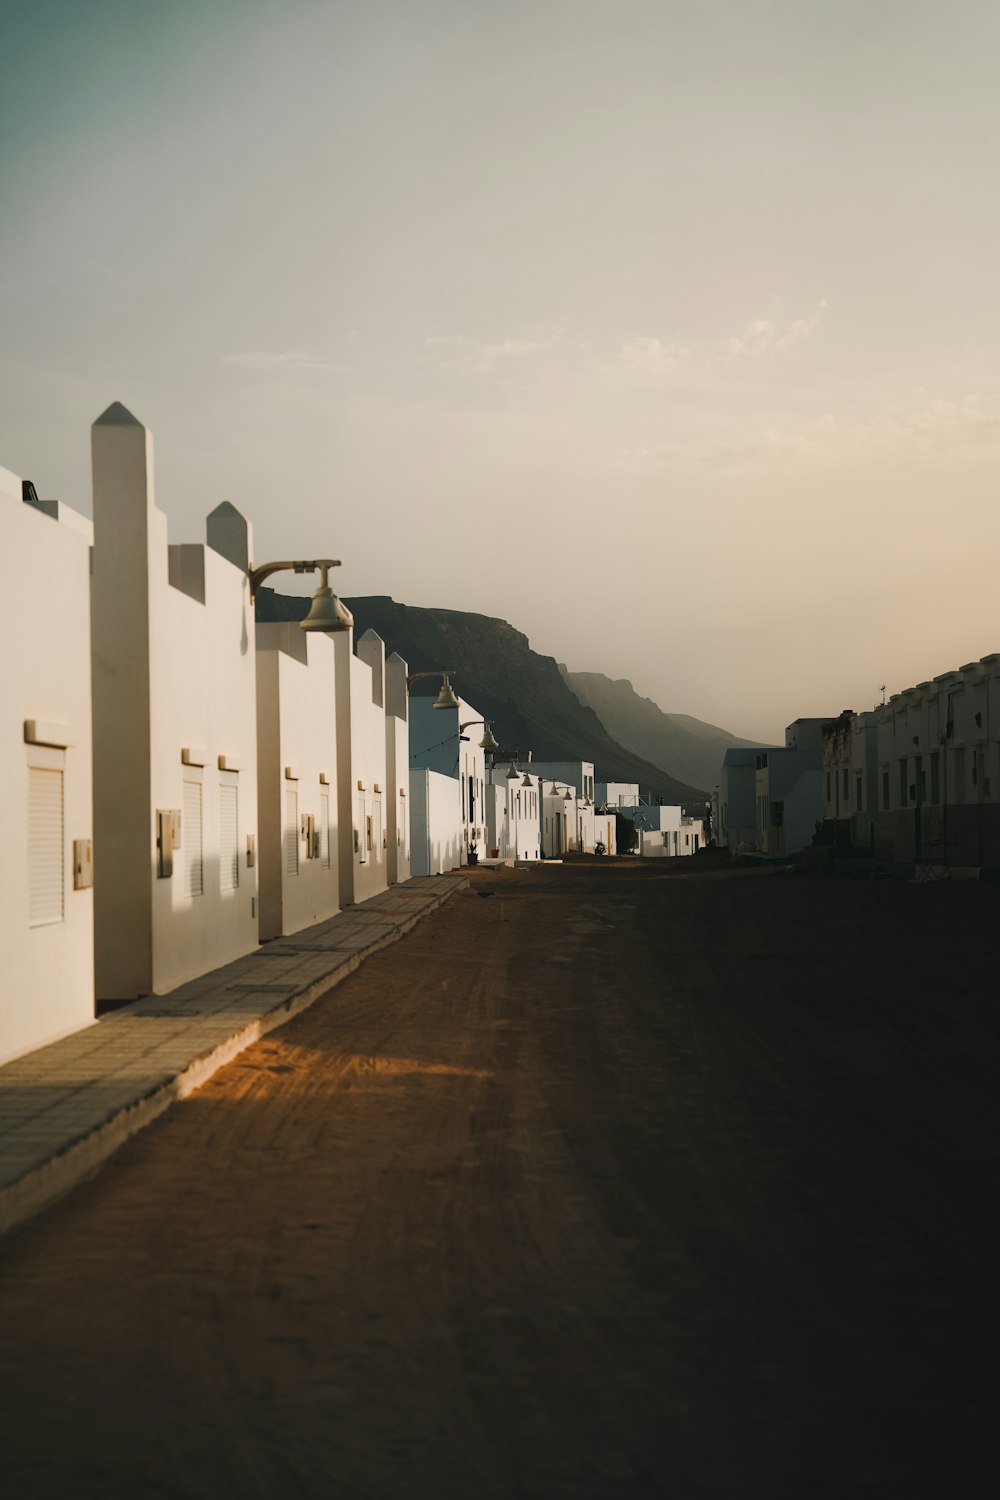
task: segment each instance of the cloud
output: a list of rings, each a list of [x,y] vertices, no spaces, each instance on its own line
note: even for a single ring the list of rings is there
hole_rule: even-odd
[[[482,374],[491,373],[506,365],[527,360],[541,353],[551,345],[552,339],[526,338],[508,338],[494,343],[482,342],[459,336],[445,337],[430,337],[424,340],[425,355],[431,363],[446,369],[459,369]]]
[[[618,356],[619,363],[631,370],[655,377],[661,376],[677,368],[690,354],[689,347],[676,344],[665,344],[655,337],[640,336],[622,346]]]
[[[829,411],[802,422],[766,422],[727,433],[718,429],[671,442],[649,436],[645,443],[617,451],[609,460],[613,468],[634,475],[661,475],[670,470],[747,475],[782,470],[811,475],[832,470],[902,470],[912,466],[944,466],[949,470],[1000,465],[1000,392],[970,392],[953,399],[922,394],[917,402],[897,402],[864,412],[837,417]]]
[[[283,352],[253,351],[228,354],[222,357],[221,363],[264,373],[315,373],[346,372],[357,367],[322,356],[299,350]]]
[[[820,323],[828,304],[823,300],[810,318],[798,318],[782,327],[771,320],[755,319],[746,325],[740,336],[731,338],[728,343],[727,354],[728,359],[765,357],[782,353],[808,338]]]

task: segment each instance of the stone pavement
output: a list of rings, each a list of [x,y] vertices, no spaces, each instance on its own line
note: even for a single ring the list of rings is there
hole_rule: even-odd
[[[178,1099],[185,1097],[260,1036],[302,1011],[356,969],[365,957],[401,937],[469,880],[463,875],[414,878],[308,929],[270,943],[163,996],[150,996],[118,1009],[80,1032],[0,1066],[0,1234],[34,1213],[98,1167],[114,1150]]]

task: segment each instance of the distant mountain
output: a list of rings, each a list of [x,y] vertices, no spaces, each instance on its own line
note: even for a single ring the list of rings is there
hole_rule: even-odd
[[[574,673],[561,666],[565,680],[582,703],[593,709],[609,734],[631,751],[685,781],[710,788],[716,784],[725,751],[730,748],[752,746],[755,742],[739,738],[722,729],[687,715],[666,713],[654,702],[637,694],[629,681],[612,679],[600,673]]]
[[[387,654],[396,651],[407,661],[410,671],[452,669],[454,690],[492,721],[494,734],[505,749],[531,750],[537,760],[587,760],[595,763],[595,779],[639,783],[642,790],[673,804],[705,800],[700,781],[686,781],[626,748],[610,734],[598,716],[570,689],[554,659],[532,652],[527,637],[503,620],[466,612],[406,606],[387,596],[369,596],[344,600],[355,616],[356,635],[373,628],[386,643]],[[308,598],[282,595],[263,587],[257,594],[257,615],[260,620],[301,619],[310,608]],[[439,684],[431,680],[415,684],[414,692],[436,694]]]

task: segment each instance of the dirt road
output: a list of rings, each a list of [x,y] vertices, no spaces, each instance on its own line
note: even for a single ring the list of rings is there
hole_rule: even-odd
[[[260,1043],[114,1158],[96,1179],[0,1245],[0,1489],[7,1500],[29,1497],[434,1497],[754,1497],[969,1496],[992,1491],[983,1466],[994,1416],[990,1314],[996,1252],[985,1229],[997,1171],[995,928],[1000,894],[987,888],[825,884],[800,878],[609,862],[488,874],[302,1017]]]

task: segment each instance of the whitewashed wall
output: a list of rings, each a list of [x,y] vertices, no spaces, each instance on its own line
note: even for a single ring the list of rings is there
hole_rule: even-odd
[[[406,881],[410,875],[409,749],[407,663],[398,653],[392,653],[385,662],[386,700],[385,709],[387,801],[388,813],[388,879],[390,884]]]
[[[339,908],[339,883],[334,644],[326,634],[302,632],[297,622],[259,624],[257,631],[258,798],[259,802],[258,864],[260,935],[262,940],[297,931],[336,914]],[[303,818],[314,819],[317,838],[312,845],[303,835]]]
[[[464,828],[456,799],[454,778],[432,771],[410,767],[411,873],[415,876],[439,874],[465,863]]]
[[[387,799],[391,794],[387,777],[386,732],[384,699],[385,679],[384,644],[374,631],[366,631],[357,644],[357,653],[350,658],[351,728],[351,795],[352,817],[353,900],[360,903],[388,887],[388,818]]]
[[[254,621],[246,571],[251,536],[245,520],[228,504],[217,508],[207,522],[213,544],[168,548],[166,519],[155,505],[151,434],[117,402],[92,427],[95,541],[92,585],[95,863],[95,951],[98,998],[127,998],[152,991],[160,994],[257,946],[257,871],[247,863],[248,838],[257,832],[257,786]],[[163,873],[157,843],[160,811],[180,814],[180,840],[169,875]]]
[[[410,699],[410,769],[431,770],[456,780],[455,794],[463,832],[462,863],[466,862],[467,845],[474,843],[481,855],[486,845],[487,829],[485,812],[486,762],[481,743],[486,731],[481,714],[473,705],[460,698],[458,709],[436,710],[430,697],[415,697]]]
[[[3,957],[3,981],[0,985],[0,1063],[85,1026],[94,1019],[93,946],[93,889],[74,889],[73,841],[92,839],[89,590],[88,523],[60,508],[60,519],[22,502],[20,478],[0,468],[0,548],[6,564],[0,599],[0,627],[5,643],[0,696],[0,814],[5,832],[5,853],[0,865],[0,933]],[[27,744],[25,722],[36,720],[44,737],[66,741],[65,745]],[[62,816],[58,817],[59,772],[62,779]]]

